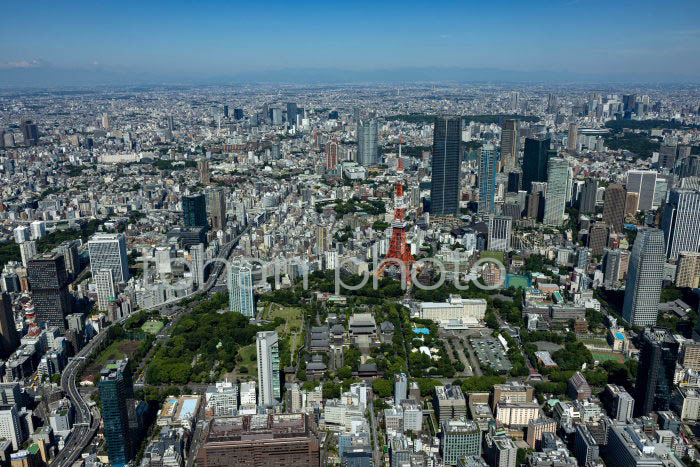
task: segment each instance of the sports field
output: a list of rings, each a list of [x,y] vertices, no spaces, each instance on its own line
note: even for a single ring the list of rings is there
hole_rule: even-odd
[[[157,335],[164,326],[164,323],[160,321],[151,320],[145,322],[141,327],[142,331],[149,334],[153,335]]]
[[[592,355],[595,360],[602,362],[608,360],[617,361],[620,363],[624,363],[625,360],[623,355],[610,353],[604,353],[592,352]]]

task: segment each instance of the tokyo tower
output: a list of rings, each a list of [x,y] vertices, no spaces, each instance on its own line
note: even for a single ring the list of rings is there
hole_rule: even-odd
[[[397,172],[399,173],[399,179],[396,184],[394,219],[392,226],[392,234],[387,255],[377,271],[378,277],[382,277],[385,269],[388,267],[399,267],[404,268],[405,280],[410,284],[411,280],[410,273],[411,268],[414,262],[410,249],[406,241],[406,224],[404,221],[405,216],[404,187],[401,177],[403,171],[401,153],[401,134],[399,139],[399,155]],[[403,262],[400,267],[395,261],[386,261],[390,259],[395,259]]]

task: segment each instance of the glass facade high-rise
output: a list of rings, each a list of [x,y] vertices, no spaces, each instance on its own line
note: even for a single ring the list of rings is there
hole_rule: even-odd
[[[209,210],[211,218],[211,226],[214,231],[224,230],[227,221],[226,212],[226,192],[223,187],[218,187],[213,189],[209,193]]]
[[[611,226],[613,231],[619,233],[623,232],[623,225],[625,212],[626,192],[624,188],[618,184],[610,184],[605,190],[603,216],[603,222],[605,222]]]
[[[204,194],[195,194],[197,195],[184,196],[182,201],[184,218],[184,225],[187,227],[202,227],[207,226],[206,200]]]
[[[71,313],[72,306],[70,293],[68,291],[69,280],[65,267],[64,256],[54,253],[46,253],[34,257],[28,262],[27,271],[28,278],[32,293],[32,301],[35,307],[37,318],[40,323],[45,323],[50,326],[56,326],[65,331],[65,316]]]
[[[102,408],[102,416],[104,423],[104,434],[107,446],[108,457],[111,465],[122,465],[127,463],[132,459],[134,452],[129,427],[129,421],[127,405],[127,399],[133,398],[133,387],[130,364],[127,358],[123,360],[111,361],[106,364],[101,371],[99,386],[99,391]]]
[[[545,199],[545,206],[543,222],[547,225],[560,226],[563,222],[567,195],[567,191],[569,172],[569,164],[567,159],[557,157],[549,158],[548,164],[547,177],[547,191]]]
[[[504,122],[501,137],[501,148],[500,146],[501,161],[504,171],[509,171],[517,167],[518,143],[519,136],[518,120],[510,119],[506,119]]]
[[[598,181],[594,179],[590,179],[585,181],[583,188],[581,192],[579,204],[579,209],[580,213],[585,214],[594,213],[595,211],[596,202],[598,186]]]
[[[279,339],[278,335],[276,331],[265,331],[257,333],[256,340],[257,354],[259,401],[261,406],[265,407],[277,405],[281,397],[280,372]]]
[[[657,320],[658,308],[663,278],[663,272],[665,261],[663,232],[659,229],[645,228],[638,231],[631,254],[623,306],[623,318],[632,325],[639,326],[646,326],[655,325]]]
[[[494,145],[490,144],[486,144],[479,149],[479,167],[478,178],[480,199],[479,197],[478,209],[479,213],[495,214],[495,201],[496,175],[498,171],[499,155]]]
[[[246,316],[251,318],[255,317],[255,311],[253,291],[252,269],[247,265],[233,262],[228,270],[230,275],[228,284],[229,294],[229,311],[238,312]]]
[[[91,269],[94,272],[106,269],[111,270],[116,283],[129,281],[128,260],[126,245],[126,238],[124,234],[100,234],[93,235],[89,240],[88,245]]]
[[[432,168],[430,213],[436,216],[459,215],[461,172],[461,145],[462,119],[458,117],[437,117],[434,122]]]
[[[358,146],[357,161],[359,164],[365,167],[373,166],[379,164],[378,143],[378,124],[376,119],[371,119],[367,121],[362,121],[358,124],[357,133]]]
[[[671,191],[668,203],[664,207],[664,212],[662,220],[662,227],[664,234],[666,253],[667,259],[676,260],[680,252],[700,252],[700,236],[696,230],[700,224],[700,190],[676,189]]]
[[[547,182],[547,171],[550,146],[550,138],[540,138],[536,139],[530,138],[526,138],[524,147],[523,164],[523,189],[531,194],[531,186],[533,182]]]
[[[6,358],[12,354],[20,345],[20,337],[17,331],[15,323],[14,314],[10,297],[5,291],[0,294],[0,358]]]
[[[650,411],[660,411],[669,410],[670,403],[674,386],[674,375],[679,352],[679,344],[668,329],[658,327],[646,328],[642,336],[636,385],[635,406],[635,416],[647,415]]]

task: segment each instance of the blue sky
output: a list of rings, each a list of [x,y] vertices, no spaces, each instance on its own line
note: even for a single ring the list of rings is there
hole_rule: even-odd
[[[44,2],[3,0],[3,24],[0,30],[0,69],[31,67],[46,63],[61,68],[101,67],[138,72],[169,73],[200,71],[210,75],[287,68],[335,68],[358,70],[405,67],[445,67],[496,68],[521,71],[542,70],[601,73],[624,72],[643,73],[648,70],[688,74],[700,73],[700,4],[697,0],[639,1],[552,0],[428,2],[302,1],[271,2],[261,1],[94,1]]]

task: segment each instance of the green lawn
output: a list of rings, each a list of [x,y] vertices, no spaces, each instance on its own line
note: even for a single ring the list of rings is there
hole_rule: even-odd
[[[160,321],[151,320],[146,322],[141,326],[141,330],[149,334],[153,335],[157,335],[164,326],[164,323]]]
[[[482,251],[480,254],[480,259],[487,258],[492,258],[504,263],[504,252],[494,251]]]
[[[237,366],[236,373],[242,376],[248,376],[257,377],[257,350],[255,344],[250,344],[250,345],[243,347],[239,350],[239,354],[242,358],[242,362]],[[244,367],[248,369],[248,373],[241,373],[239,370]]]
[[[277,330],[281,338],[287,335],[297,334],[301,331],[303,322],[303,312],[300,308],[292,307],[287,307],[274,303],[270,303],[266,308],[263,314],[262,318],[271,321],[278,317],[284,319],[285,323],[277,327]]]
[[[593,352],[592,355],[594,359],[601,362],[609,360],[617,361],[621,363],[624,363],[624,358],[623,356],[619,354],[605,353],[599,353]]]

